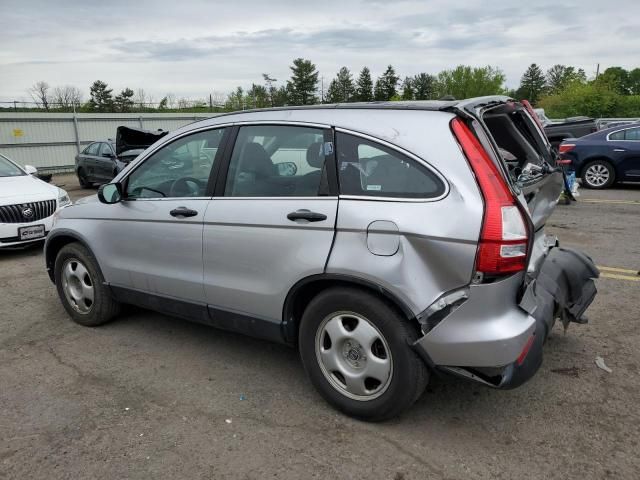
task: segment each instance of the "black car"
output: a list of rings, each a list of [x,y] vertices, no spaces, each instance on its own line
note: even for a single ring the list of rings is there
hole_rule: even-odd
[[[111,139],[90,143],[75,159],[75,169],[81,187],[88,187],[95,183],[100,184],[108,183],[131,161],[157,140],[167,134],[167,130],[150,131],[121,126],[117,130],[116,141]]]
[[[599,189],[608,188],[618,181],[640,181],[640,122],[606,129],[577,139],[567,139],[559,146],[561,161],[571,169],[575,170],[577,177],[582,178],[582,185],[588,188]]]

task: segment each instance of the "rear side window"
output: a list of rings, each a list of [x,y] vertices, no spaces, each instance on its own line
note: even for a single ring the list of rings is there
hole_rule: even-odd
[[[625,140],[627,140],[640,141],[640,128],[632,128],[634,129],[629,129],[625,131]]]
[[[625,138],[625,132],[623,129],[622,131],[618,131],[610,134],[609,137],[610,140],[624,140]]]
[[[443,182],[431,171],[419,163],[397,151],[375,142],[353,135],[337,132],[336,137],[340,191],[343,195],[409,198],[433,198],[442,195],[446,189]]]

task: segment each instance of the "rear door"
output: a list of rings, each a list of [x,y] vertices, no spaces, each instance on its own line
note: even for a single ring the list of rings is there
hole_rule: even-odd
[[[291,124],[247,124],[235,128],[236,140],[229,152],[216,187],[216,195],[204,216],[204,291],[214,321],[229,318],[229,313],[237,314],[235,323],[230,328],[247,331],[255,335],[265,336],[264,332],[257,331],[249,317],[265,320],[261,325],[275,332],[279,330],[285,298],[292,286],[306,276],[323,273],[333,240],[338,200],[330,129],[321,125]]]
[[[81,168],[86,176],[92,181],[97,180],[97,176],[95,171],[96,165],[96,161],[95,161],[101,147],[101,142],[95,142],[91,144],[83,151],[79,157],[80,159],[80,163],[79,168]]]
[[[563,173],[556,165],[556,154],[541,128],[523,105],[512,101],[491,103],[462,103],[457,106],[466,115],[472,114],[476,120],[474,124],[476,133],[486,150],[494,153],[494,157],[511,185],[519,195],[521,201],[527,207],[536,231],[541,231],[554,209],[564,186]]]

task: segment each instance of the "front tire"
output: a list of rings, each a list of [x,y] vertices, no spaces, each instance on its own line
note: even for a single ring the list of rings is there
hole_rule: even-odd
[[[108,287],[104,285],[104,281],[97,262],[93,255],[82,245],[78,243],[70,243],[62,248],[58,253],[55,260],[54,273],[55,283],[59,297],[66,311],[75,322],[84,326],[99,326],[113,319],[120,312],[120,304],[114,300]]]
[[[303,314],[299,334],[299,348],[304,367],[312,383],[327,402],[346,414],[366,420],[379,421],[396,416],[413,404],[425,389],[428,379],[428,370],[423,362],[410,346],[417,339],[417,333],[408,322],[383,300],[362,290],[347,287],[329,289],[322,292],[311,301]]]
[[[89,182],[83,169],[82,168],[78,170],[77,175],[79,183],[82,188],[89,188],[93,185],[91,184],[93,183]]]
[[[612,165],[608,162],[604,160],[595,160],[586,164],[582,172],[583,185],[587,188],[594,189],[602,189],[609,188],[615,181],[615,172]]]

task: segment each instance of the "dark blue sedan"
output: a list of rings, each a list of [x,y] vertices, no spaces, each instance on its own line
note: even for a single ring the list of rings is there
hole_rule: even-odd
[[[618,181],[635,181],[640,182],[640,123],[634,123],[599,131],[577,139],[567,139],[559,146],[561,162],[576,171],[576,176],[582,179],[582,185],[587,188],[600,189],[608,188]]]

